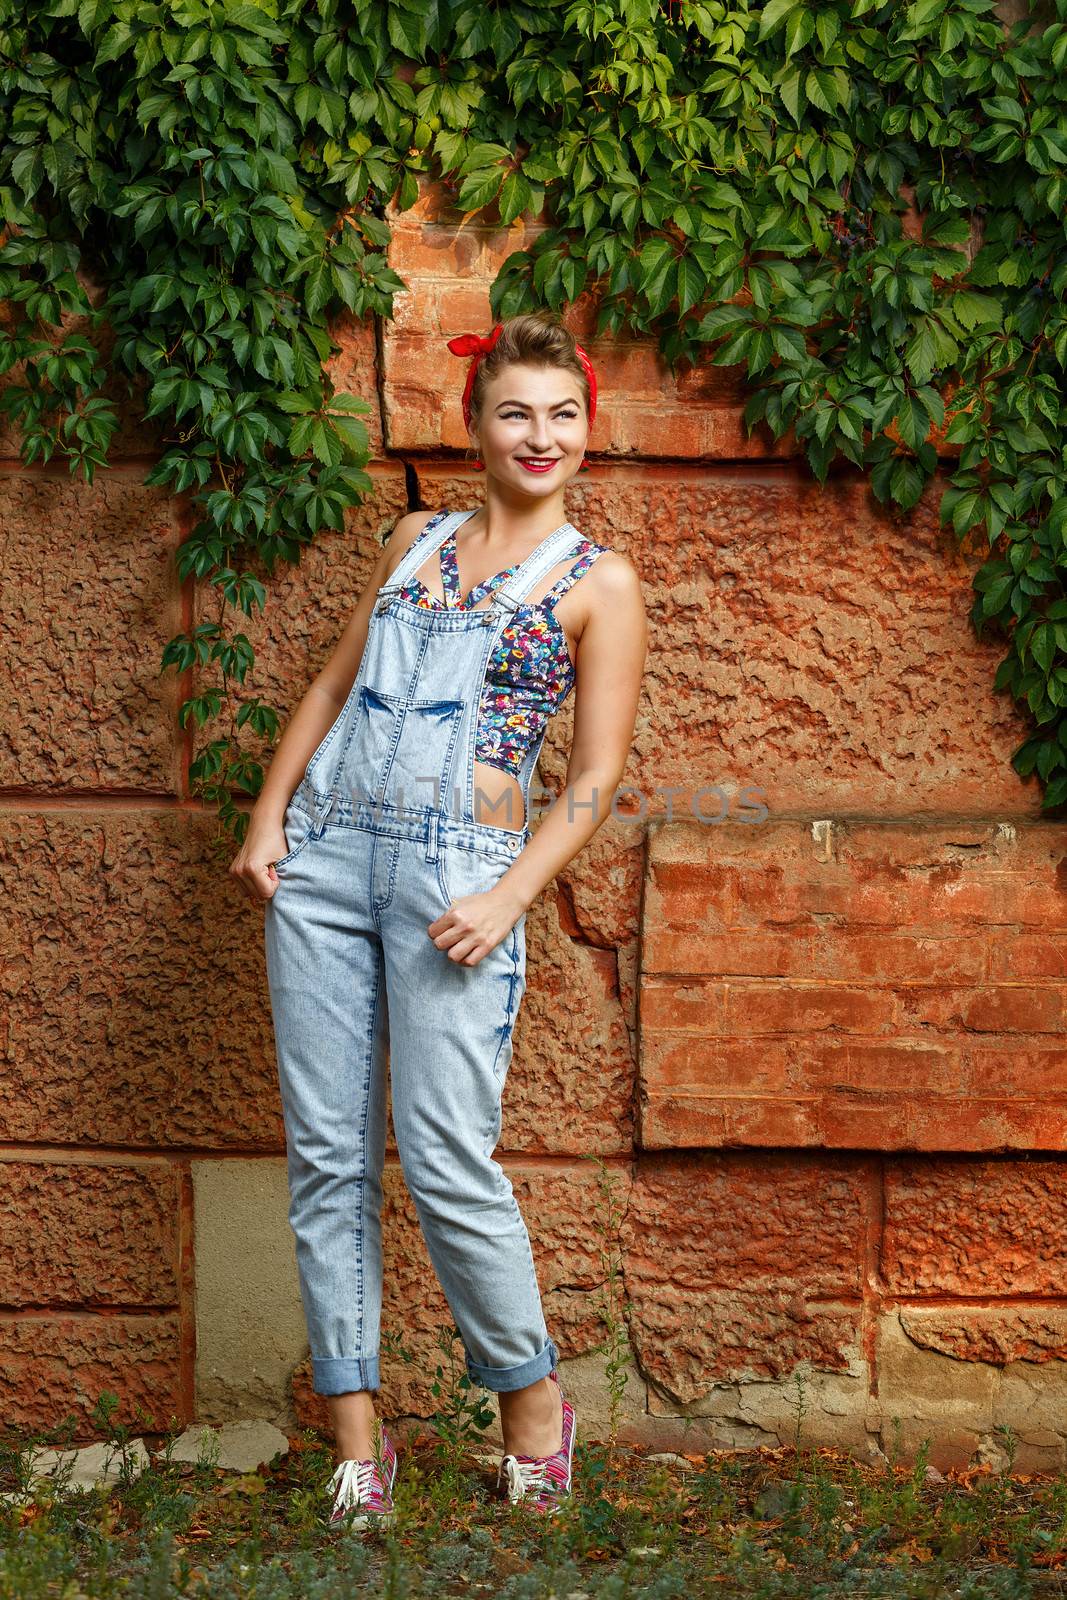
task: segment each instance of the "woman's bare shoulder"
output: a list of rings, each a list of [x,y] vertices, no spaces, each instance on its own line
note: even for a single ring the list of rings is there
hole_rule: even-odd
[[[402,515],[384,544],[382,553],[383,565],[383,582],[387,579],[399,564],[405,554],[431,523],[445,513],[434,510],[419,510]]]
[[[596,546],[601,552],[588,571],[587,578],[590,595],[607,602],[614,600],[641,599],[641,586],[640,577],[632,562],[624,554],[606,546]]]

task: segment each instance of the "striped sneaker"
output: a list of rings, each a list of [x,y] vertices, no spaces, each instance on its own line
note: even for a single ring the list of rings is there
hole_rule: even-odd
[[[552,1514],[560,1510],[563,1502],[572,1492],[573,1452],[576,1433],[576,1416],[573,1406],[563,1393],[556,1370],[547,1375],[559,1386],[562,1405],[562,1441],[560,1449],[546,1458],[519,1454],[506,1454],[498,1465],[497,1492],[503,1490],[511,1504],[523,1503],[539,1513]]]
[[[392,1492],[397,1470],[397,1454],[383,1423],[381,1429],[381,1464],[375,1457],[367,1460],[347,1459],[338,1464],[327,1486],[333,1497],[332,1511],[325,1522],[332,1531],[387,1525],[395,1516]]]

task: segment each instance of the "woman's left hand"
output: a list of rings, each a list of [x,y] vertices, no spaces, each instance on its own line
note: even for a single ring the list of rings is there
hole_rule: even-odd
[[[510,892],[498,886],[487,891],[460,897],[452,902],[449,909],[428,926],[428,933],[437,948],[446,951],[451,961],[470,966],[478,964],[512,929],[525,908]]]

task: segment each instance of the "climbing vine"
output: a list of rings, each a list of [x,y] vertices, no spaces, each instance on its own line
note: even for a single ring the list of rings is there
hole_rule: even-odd
[[[247,819],[236,797],[257,794],[278,714],[245,688],[255,655],[241,622],[264,607],[267,577],[370,492],[364,399],[335,391],[327,374],[335,315],[390,317],[402,279],[388,267],[388,208],[414,204],[420,173],[442,178],[465,213],[490,208],[505,223],[545,207],[549,227],[505,262],[490,292],[495,316],[594,296],[599,328],[653,339],[671,366],[744,364],[750,391],[745,422],[796,438],[819,482],[841,456],[864,470],[879,501],[908,510],[942,470],[941,523],[988,546],[974,577],[973,625],[1005,639],[994,685],[1030,710],[1033,730],[1011,758],[1019,775],[1038,774],[1046,810],[1067,801],[1067,517],[1063,375],[1067,359],[1067,0],[1005,23],[991,0],[713,3],[696,0],[573,0],[567,5],[466,0],[0,0],[0,275],[2,403],[28,463],[60,456],[91,482],[119,423],[106,386],[121,378],[140,415],[162,427],[164,448],[147,481],[190,496],[197,519],[176,553],[179,573],[218,595],[216,613],[167,642],[162,667],[197,674],[180,719],[209,734],[191,764],[191,783],[239,840]]]

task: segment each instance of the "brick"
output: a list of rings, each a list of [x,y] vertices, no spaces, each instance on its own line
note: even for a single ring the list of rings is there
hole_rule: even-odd
[[[990,952],[990,978],[994,980],[1015,980],[1067,978],[1067,943],[1061,933],[1049,932],[1016,931],[1010,940],[999,941],[992,946]]]
[[[932,1096],[958,1097],[965,1080],[962,1049],[954,1043],[925,1040],[904,1041],[862,1039],[843,1041],[819,1041],[808,1046],[797,1076],[810,1088],[846,1090],[854,1085],[856,1094],[868,1099],[880,1094],[903,1096],[918,1103]]]
[[[977,983],[985,978],[990,956],[988,938],[982,933],[962,937],[890,932],[884,929],[850,931],[847,926],[831,929],[801,925],[782,930],[772,928],[748,929],[741,941],[734,930],[691,931],[650,925],[645,943],[647,965],[653,970],[711,973],[739,977],[779,976],[806,979],[829,978],[844,980],[852,978],[891,980],[904,971],[916,979],[932,980],[950,971],[960,980]],[[658,887],[665,893],[668,885],[673,906],[700,893],[696,882],[682,888],[671,875]],[[716,916],[716,907],[707,905],[708,923]]]
[[[1053,978],[990,982],[991,954],[1012,944],[1020,917],[1061,917],[1059,843],[1043,825],[999,829],[977,825],[928,825],[832,821],[818,834],[808,820],[782,818],[754,829],[733,823],[712,831],[682,820],[652,826],[647,857],[639,983],[640,1142],[644,1149],[736,1144],[932,1150],[1067,1149],[1067,1054],[1058,1048],[1067,1012],[1067,983]]]
[[[703,1095],[660,1093],[652,1095],[642,1091],[639,1106],[636,1142],[641,1150],[706,1149],[720,1147],[727,1143],[725,1100]]]
[[[878,1149],[909,1148],[913,1143],[911,1100],[895,1096],[871,1094],[853,1096],[839,1094],[832,1097],[826,1096],[819,1106],[816,1122],[818,1133],[815,1142],[827,1148]],[[944,1115],[939,1105],[937,1115]]]
[[[7,1307],[163,1306],[177,1304],[178,1186],[174,1169],[164,1161],[131,1164],[21,1160],[8,1156],[0,1161],[0,1305]]]
[[[806,819],[780,818],[754,826],[735,824],[707,830],[685,818],[655,827],[650,834],[649,890],[679,900],[679,916],[666,926],[681,932],[709,913],[722,931],[762,931],[772,909],[774,922],[796,933],[798,924],[816,933],[815,916],[832,930],[939,941],[938,950],[950,953],[961,936],[974,941],[976,917],[1000,930],[1033,923],[1042,930],[1067,924],[1067,898],[1061,890],[1061,832],[1046,824],[1014,825],[1005,834],[992,822],[981,829],[982,842],[949,860],[959,848],[948,840],[961,830],[950,823],[832,820],[832,853],[827,860]]]
[[[766,1039],[755,1045],[749,1040],[689,1038],[652,1029],[647,1011],[643,1014],[642,1077],[659,1098],[676,1090],[687,1091],[695,1096],[736,1095],[747,1097],[788,1091],[798,1070],[794,1061],[799,1051],[806,1057],[812,1053],[801,1042]],[[648,991],[642,993],[643,1006]]]
[[[491,207],[470,218],[457,209],[451,185],[422,179],[417,204],[405,212],[388,210],[393,231],[388,250],[389,263],[409,287],[397,297],[398,315],[383,324],[385,437],[393,450],[463,448],[468,441],[459,405],[467,365],[447,353],[445,340],[464,331],[488,331],[493,321],[489,289],[506,260],[516,251],[529,250],[549,219],[527,215],[502,228]],[[726,370],[707,363],[675,375],[654,342],[597,333],[592,295],[567,310],[566,321],[589,354],[598,375],[598,407],[589,446],[599,454],[700,460],[800,453],[793,435],[778,443],[762,423],[750,437],[742,421],[746,394],[743,363]]]

